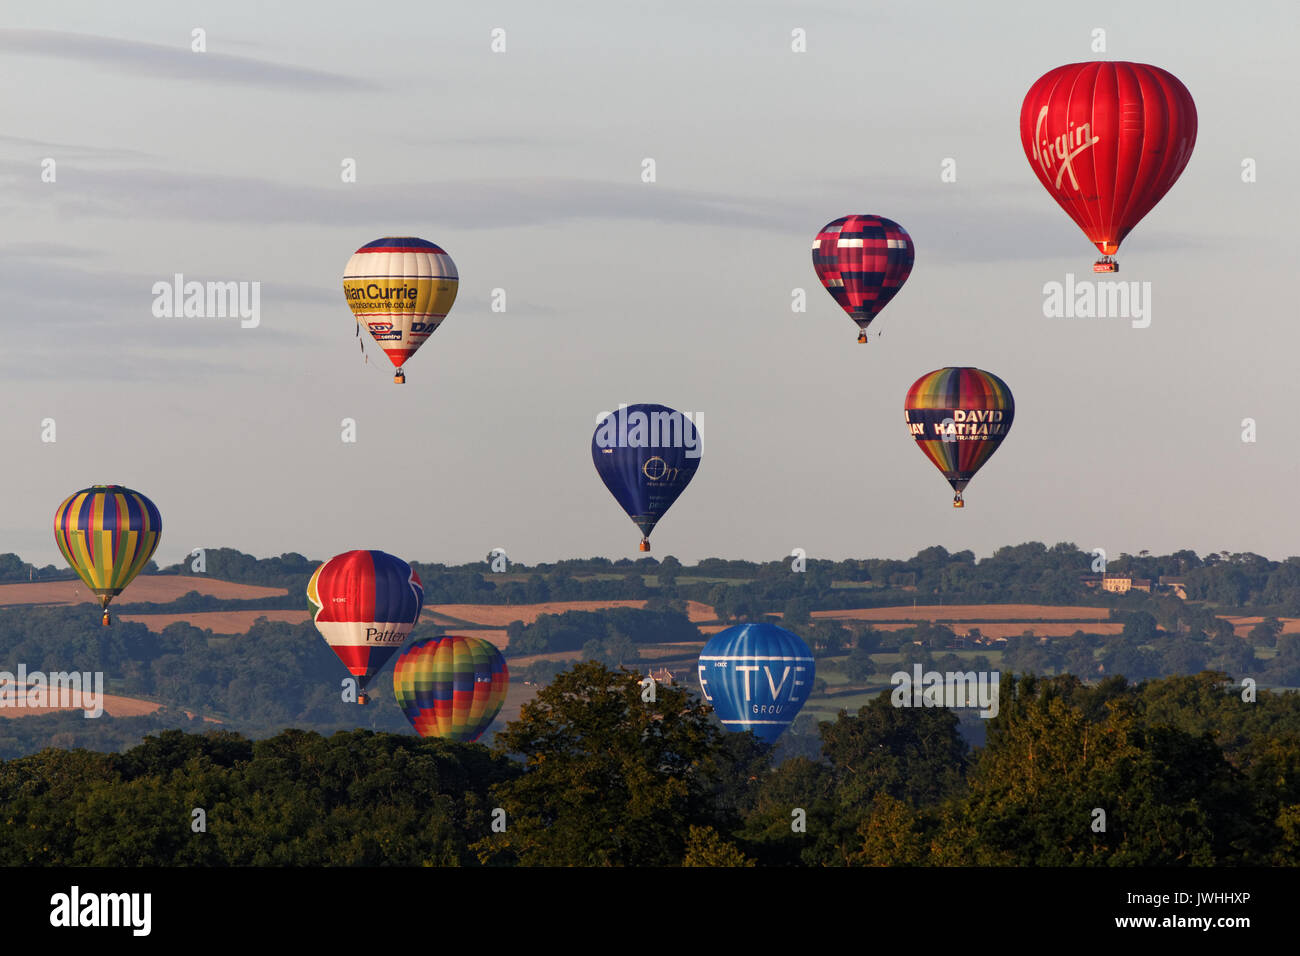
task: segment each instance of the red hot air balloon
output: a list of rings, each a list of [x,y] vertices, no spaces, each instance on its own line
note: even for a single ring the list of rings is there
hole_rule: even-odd
[[[423,588],[418,574],[402,559],[378,550],[356,550],[337,555],[317,568],[308,583],[307,597],[317,608],[314,619],[317,628],[331,648],[359,682],[358,704],[366,704],[369,698],[365,691],[368,682],[403,643],[419,620],[423,604]]]
[[[1098,272],[1119,271],[1113,256],[1124,238],[1172,187],[1190,159],[1197,135],[1197,113],[1190,93],[1176,77],[1159,67],[1129,62],[1094,61],[1060,66],[1033,83],[1023,102],[1020,118],[1021,141],[1026,155],[1039,180],[1104,255],[1093,268]]]
[[[898,223],[883,217],[872,215],[849,215],[835,220],[822,228],[812,243],[812,259],[816,274],[829,293],[859,327],[858,343],[866,343],[868,325],[892,299],[907,280],[914,262],[914,247],[910,236]]]

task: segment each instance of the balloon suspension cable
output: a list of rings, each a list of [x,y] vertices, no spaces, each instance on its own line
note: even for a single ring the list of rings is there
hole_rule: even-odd
[[[642,541],[640,542],[639,549],[642,552],[648,552],[651,550],[649,541],[647,537],[643,537]]]

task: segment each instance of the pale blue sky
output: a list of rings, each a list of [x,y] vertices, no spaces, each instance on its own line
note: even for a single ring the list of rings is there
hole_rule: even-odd
[[[588,451],[597,411],[650,401],[703,415],[704,456],[696,479],[652,536],[655,556],[775,558],[801,546],[812,557],[905,556],[933,544],[985,554],[1003,543],[1069,540],[1089,549],[1291,552],[1298,465],[1290,418],[1297,391],[1294,273],[1297,129],[1280,111],[1294,99],[1297,4],[1252,3],[1250,18],[1209,2],[1087,6],[827,3],[465,4],[50,3],[5,11],[0,47],[12,93],[0,102],[0,283],[4,296],[0,437],[8,459],[0,547],[41,563],[58,561],[49,522],[64,495],[95,482],[121,482],[148,494],[164,513],[162,563],[202,546],[317,556],[371,546],[423,561],[473,561],[499,545],[523,562],[592,555],[633,556],[639,535],[597,479]],[[1153,322],[1044,319],[1042,284],[1088,273],[1095,251],[1036,181],[1018,143],[1018,107],[1031,82],[1055,65],[1089,59],[1092,28],[1107,29],[1107,58],[1153,63],[1178,75],[1198,104],[1199,140],[1181,181],[1123,244],[1121,279],[1152,282]],[[407,367],[408,385],[391,386],[387,363],[362,367],[341,285],[342,267],[358,245],[389,234],[415,234],[442,244],[460,268],[461,294],[446,323]],[[964,513],[906,433],[901,401],[914,378],[948,364],[993,370],[1014,390],[1018,413],[1009,438],[969,489]],[[916,243],[916,267],[867,347],[815,279],[808,248],[819,226],[844,213],[880,213],[905,225]],[[153,317],[151,284],[179,272],[191,279],[262,282],[262,323]],[[358,420],[358,444],[339,441],[341,418]],[[808,53],[789,52],[792,28],[808,30]],[[189,52],[192,28],[206,28],[208,53]],[[357,159],[359,182],[340,182],[342,158]],[[58,443],[40,442],[42,418],[57,419]],[[807,289],[808,312],[790,313],[792,288]],[[507,289],[508,313],[488,310],[494,287]],[[507,30],[507,53],[489,51],[491,28]],[[1242,158],[1257,159],[1258,183],[1241,183]],[[641,158],[656,159],[658,182],[640,182]],[[40,182],[42,158],[58,161],[58,182]],[[1244,417],[1257,419],[1258,442],[1240,441]],[[957,160],[957,183],[939,181],[944,158]]]

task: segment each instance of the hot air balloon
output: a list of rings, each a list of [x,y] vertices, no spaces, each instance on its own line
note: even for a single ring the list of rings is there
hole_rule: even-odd
[[[1197,113],[1190,93],[1176,77],[1161,68],[1139,63],[1094,61],[1060,66],[1036,80],[1022,102],[1020,129],[1024,152],[1041,183],[1104,255],[1093,267],[1096,272],[1118,272],[1118,264],[1112,257],[1125,237],[1172,187],[1190,159],[1197,135]]]
[[[345,269],[343,285],[345,295],[359,326],[363,323],[396,368],[394,382],[405,383],[404,364],[440,325],[454,302],[458,288],[458,273],[450,256],[434,243],[414,237],[386,237],[364,245],[353,254]]]
[[[442,637],[418,640],[403,650],[394,667],[394,695],[400,707],[421,737],[435,736],[459,742],[471,742],[478,739],[489,727],[502,707],[507,694],[509,675],[505,659],[496,646],[480,638],[446,635]]]
[[[384,552],[375,550],[354,550],[333,557],[314,572],[307,586],[307,596],[318,609],[313,620],[325,640],[359,683],[358,704],[367,704],[369,699],[364,692],[368,682],[404,642],[419,618],[423,603],[423,587],[418,575],[407,562]]]
[[[716,634],[707,642],[699,658],[698,675],[702,691],[722,723],[728,730],[751,731],[766,743],[773,743],[794,720],[812,689],[815,672],[815,663],[811,650],[801,638],[789,631],[769,623],[748,623],[731,627]]]
[[[119,485],[96,485],[69,496],[57,509],[54,520],[55,540],[64,558],[100,602],[103,609],[102,623],[106,626],[112,623],[107,605],[131,582],[150,560],[159,542],[162,526],[160,514],[155,505],[142,494]]]
[[[893,298],[908,278],[914,262],[914,246],[908,233],[897,223],[887,218],[871,215],[851,215],[837,219],[823,227],[812,243],[812,261],[818,277],[829,293],[859,327],[858,343],[866,343],[869,324]]]
[[[925,374],[910,387],[905,402],[905,419],[912,436],[925,455],[944,475],[955,491],[953,508],[964,507],[962,492],[976,473],[998,448],[1011,426],[1014,416],[1014,400],[1006,383],[994,374],[974,368],[947,367]]]
[[[698,467],[701,451],[699,434],[691,420],[684,414],[659,404],[620,405],[617,412],[602,414],[592,440],[592,456],[598,473],[612,494],[642,532],[641,551],[650,551],[649,534],[688,485]]]

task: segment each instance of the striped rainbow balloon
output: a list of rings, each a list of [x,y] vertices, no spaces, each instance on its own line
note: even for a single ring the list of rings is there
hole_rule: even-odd
[[[401,653],[394,667],[394,692],[399,705],[417,732],[424,737],[434,736],[460,742],[476,741],[490,726],[504,703],[508,689],[509,673],[504,657],[494,644],[479,638],[448,635],[415,641]]]
[[[1006,383],[994,374],[970,367],[947,367],[923,375],[909,389],[905,402],[905,420],[914,439],[928,459],[943,473],[955,492],[954,507],[964,507],[962,493],[976,473],[996,451],[1010,429],[1014,416],[1014,399]]]
[[[138,574],[150,560],[159,543],[162,527],[160,514],[156,506],[143,494],[119,485],[96,485],[77,492],[65,499],[56,511],[54,522],[55,540],[64,558],[104,607],[103,624],[110,624],[108,605]]]

